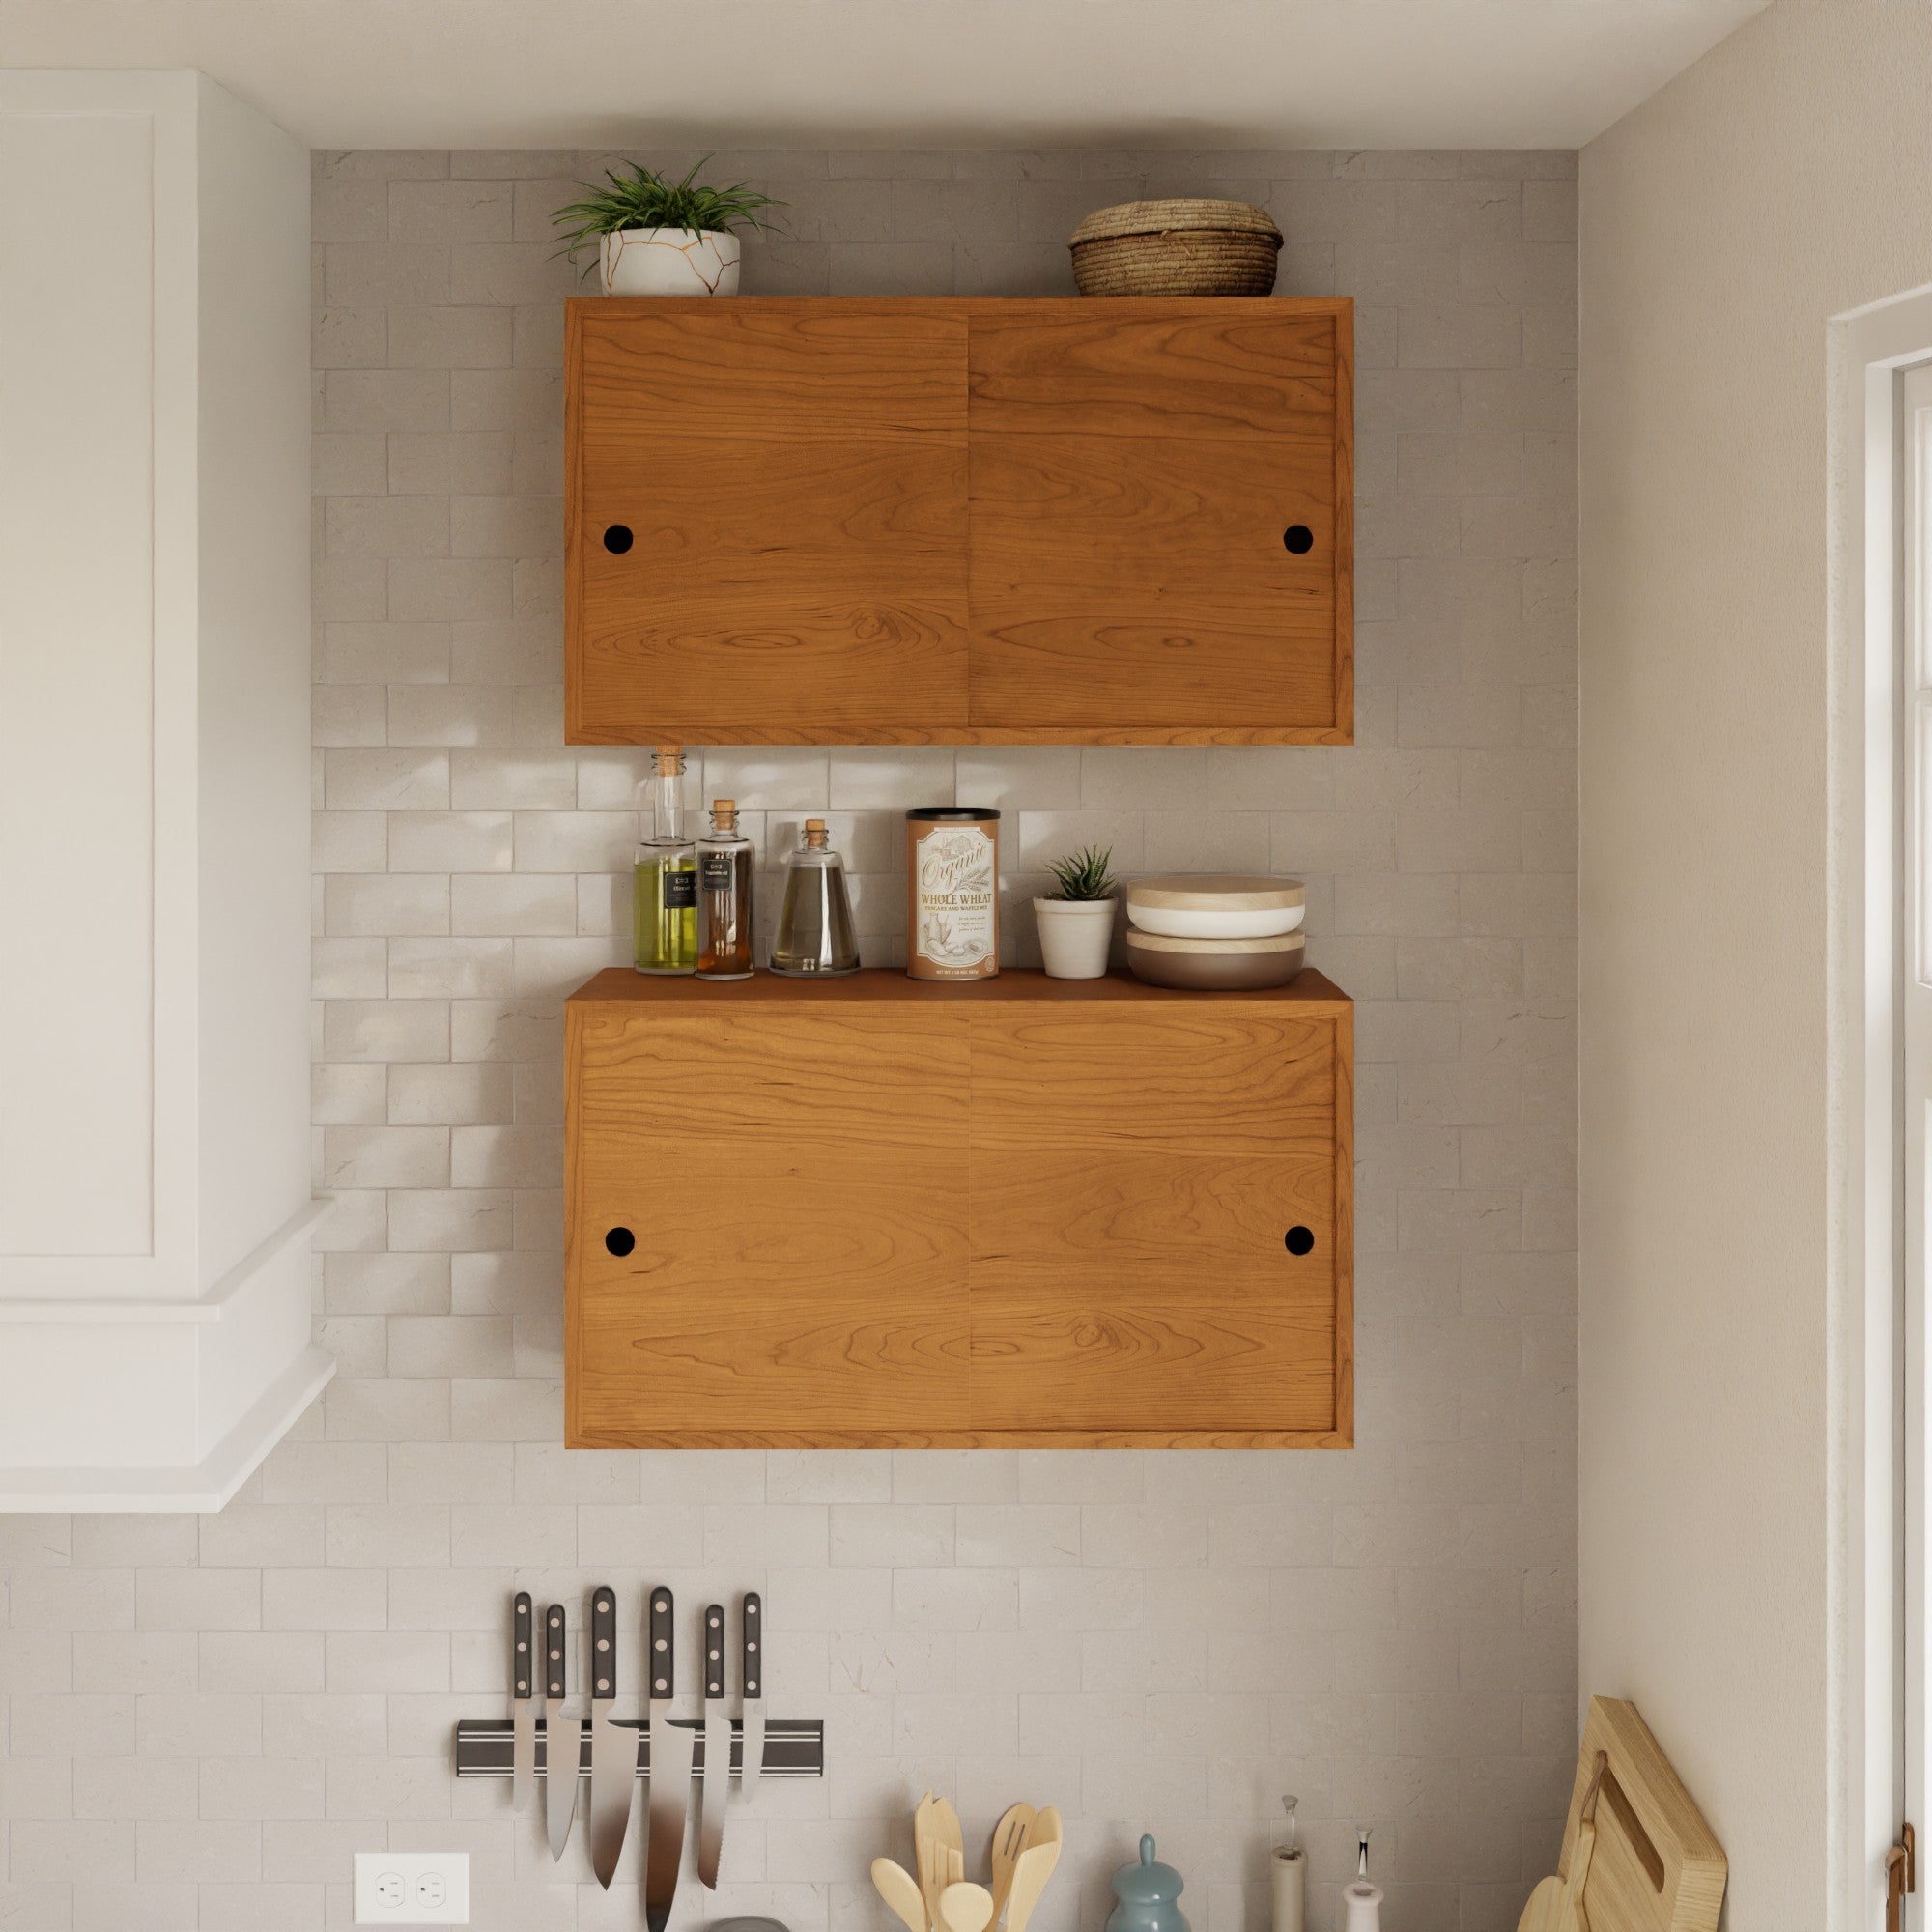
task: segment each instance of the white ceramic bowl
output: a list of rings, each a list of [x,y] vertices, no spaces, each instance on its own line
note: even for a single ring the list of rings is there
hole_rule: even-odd
[[[1305,917],[1305,905],[1247,909],[1227,907],[1203,909],[1139,905],[1130,901],[1126,910],[1133,928],[1165,936],[1198,938],[1255,938],[1276,936],[1299,929]]]

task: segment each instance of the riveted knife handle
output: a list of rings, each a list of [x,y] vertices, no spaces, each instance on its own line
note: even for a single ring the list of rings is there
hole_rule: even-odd
[[[562,1605],[550,1605],[546,1614],[545,1646],[545,1685],[547,1699],[561,1699],[565,1696],[567,1626],[566,1612]]]
[[[611,1699],[615,1694],[615,1639],[616,1626],[614,1592],[608,1586],[597,1586],[592,1592],[590,1625],[590,1694],[593,1700]]]
[[[671,1698],[674,1694],[674,1609],[672,1592],[666,1586],[656,1586],[650,1592],[648,1619],[648,1698],[653,1702]]]
[[[724,1693],[724,1613],[722,1605],[707,1605],[704,1618],[704,1695],[707,1700],[722,1698]]]
[[[762,1655],[761,1601],[757,1593],[747,1593],[743,1599],[742,1621],[742,1672],[743,1695],[748,1698],[761,1697]]]
[[[527,1699],[532,1693],[533,1665],[532,1601],[528,1592],[518,1592],[513,1603],[513,1693],[517,1699]]]

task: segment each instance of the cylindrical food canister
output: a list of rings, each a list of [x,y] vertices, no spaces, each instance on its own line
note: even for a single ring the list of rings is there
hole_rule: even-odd
[[[1271,1932],[1305,1932],[1305,1855],[1298,1850],[1276,1847],[1272,1853],[1272,1896]]]
[[[999,810],[984,808],[934,807],[907,811],[908,905],[907,910],[908,976],[928,980],[985,980],[999,971],[998,854]]]

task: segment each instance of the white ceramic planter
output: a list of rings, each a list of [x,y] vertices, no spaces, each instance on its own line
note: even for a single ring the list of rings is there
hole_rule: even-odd
[[[1116,905],[1115,899],[1075,901],[1035,897],[1034,904],[1038,923],[1044,971],[1048,977],[1072,980],[1103,977],[1107,970]]]
[[[606,295],[639,297],[735,296],[739,289],[741,246],[737,234],[663,228],[642,228],[608,233],[601,238],[600,258],[603,287]]]

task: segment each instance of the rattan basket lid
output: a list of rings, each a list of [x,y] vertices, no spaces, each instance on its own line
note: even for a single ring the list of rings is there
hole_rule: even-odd
[[[1278,248],[1282,234],[1265,210],[1250,204],[1216,199],[1167,199],[1130,202],[1098,210],[1081,221],[1070,239],[1070,246],[1088,242],[1138,235],[1199,230],[1248,233],[1270,238]]]

